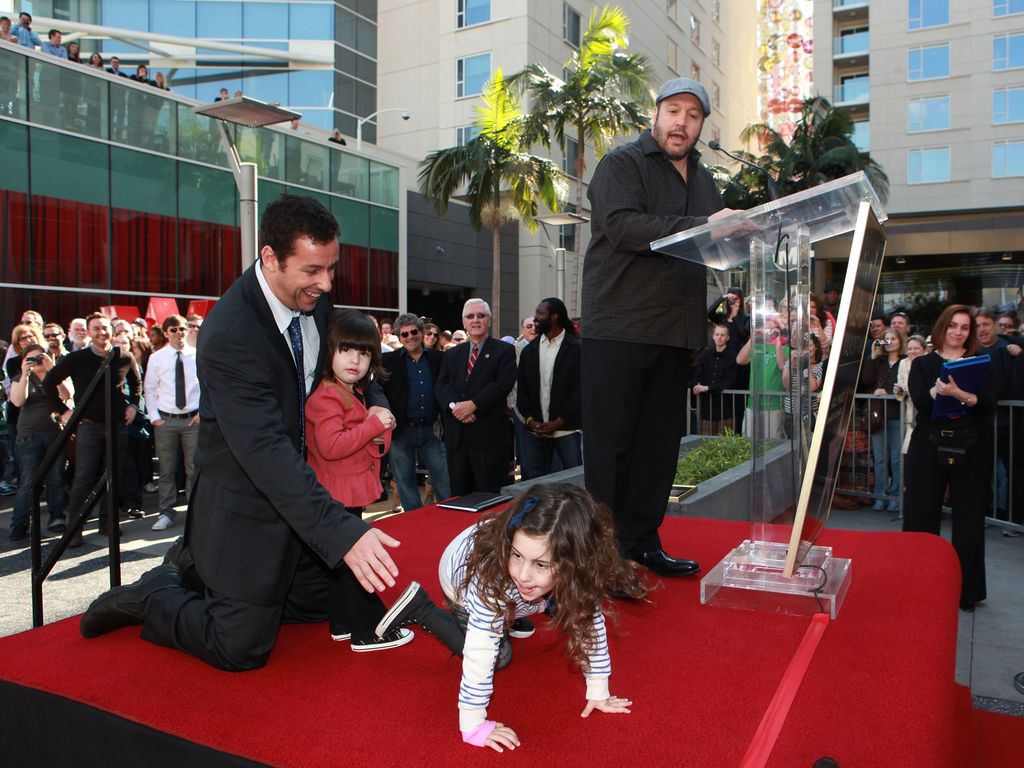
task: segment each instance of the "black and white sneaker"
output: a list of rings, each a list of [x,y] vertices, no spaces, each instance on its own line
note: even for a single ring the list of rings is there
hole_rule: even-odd
[[[410,623],[416,623],[423,608],[433,604],[426,592],[417,582],[413,580],[388,610],[377,625],[375,632],[378,637],[384,637],[389,633]]]
[[[351,650],[355,652],[370,652],[390,649],[402,646],[412,641],[414,637],[413,631],[406,628],[398,628],[380,637],[366,641],[353,640],[351,643]]]
[[[338,641],[338,642],[350,640],[351,638],[351,632],[346,631],[342,630],[337,631],[335,630],[331,630],[331,637],[333,641]]]
[[[513,620],[508,633],[511,638],[523,639],[531,637],[535,632],[535,627],[531,620],[524,617]]]

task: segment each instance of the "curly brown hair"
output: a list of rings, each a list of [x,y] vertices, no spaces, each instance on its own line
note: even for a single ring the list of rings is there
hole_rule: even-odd
[[[506,615],[506,624],[512,621],[507,591],[515,588],[509,572],[513,535],[517,529],[532,537],[546,537],[553,567],[554,586],[550,596],[554,604],[553,625],[566,636],[568,656],[586,672],[589,652],[595,640],[593,628],[594,613],[604,601],[604,614],[614,616],[613,607],[606,600],[609,590],[622,592],[636,599],[645,598],[649,587],[635,564],[620,557],[616,541],[612,517],[606,506],[597,503],[583,488],[567,483],[531,486],[522,497],[503,509],[485,514],[473,533],[472,547],[458,592],[464,593],[474,579],[482,600],[489,609]]]

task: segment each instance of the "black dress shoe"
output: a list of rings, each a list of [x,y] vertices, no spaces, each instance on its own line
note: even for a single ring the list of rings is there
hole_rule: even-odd
[[[135,583],[111,589],[93,601],[80,620],[80,632],[84,638],[94,638],[125,626],[142,623],[144,614],[145,602],[153,593],[162,589],[182,586],[182,574],[178,566],[171,564],[163,564],[146,572]]]
[[[688,576],[694,575],[700,572],[700,566],[696,561],[673,558],[666,554],[662,549],[638,554],[633,559],[656,574],[667,577]]]

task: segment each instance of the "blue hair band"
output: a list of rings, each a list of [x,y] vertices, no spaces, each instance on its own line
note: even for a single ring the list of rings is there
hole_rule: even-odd
[[[531,496],[524,499],[518,510],[510,516],[508,524],[508,531],[514,531],[520,528],[526,515],[539,503],[539,499],[535,496]]]

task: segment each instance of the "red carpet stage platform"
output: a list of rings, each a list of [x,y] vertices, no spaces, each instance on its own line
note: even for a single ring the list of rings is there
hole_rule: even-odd
[[[88,642],[79,636],[77,618],[0,640],[0,766],[252,766],[469,766],[512,765],[717,767],[739,765],[810,620],[699,605],[699,580],[664,580],[649,604],[617,603],[619,622],[611,624],[612,693],[634,699],[633,714],[578,716],[584,705],[584,685],[543,620],[533,638],[515,641],[512,665],[497,674],[490,715],[516,729],[523,745],[513,753],[500,754],[463,745],[458,734],[456,700],[461,664],[424,632],[402,649],[360,655],[330,640],[326,625],[286,626],[266,668],[241,674],[219,672],[185,655],[143,642],[134,626]],[[827,531],[821,539],[853,562],[853,583],[838,620],[827,626],[766,765],[776,768],[810,768],[818,757],[832,756],[842,768],[992,766],[1003,764],[990,748],[985,753],[977,741],[988,736],[1024,743],[1024,719],[973,714],[969,692],[953,683],[959,572],[953,549],[940,538],[923,534]],[[425,508],[386,521],[380,526],[403,542],[396,557],[402,571],[400,587],[415,578],[439,598],[435,566],[444,545],[473,518],[464,513]],[[669,517],[661,531],[669,552],[699,559],[707,570],[748,534],[746,524]]]

